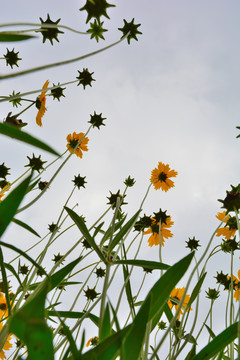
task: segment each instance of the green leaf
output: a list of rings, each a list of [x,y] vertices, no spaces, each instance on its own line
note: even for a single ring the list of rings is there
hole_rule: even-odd
[[[93,238],[101,231],[103,231],[101,229],[104,224],[104,222],[103,222],[99,224],[95,229],[93,236]]]
[[[206,327],[208,331],[210,336],[213,338],[217,337],[216,336],[212,330],[209,326],[205,324],[205,328]]]
[[[104,313],[102,324],[99,331],[99,340],[100,342],[111,335],[111,328],[110,313],[109,306],[107,302],[106,307]]]
[[[236,322],[230,326],[218,335],[206,346],[195,356],[194,355],[193,360],[206,360],[210,359],[221,351],[228,345],[235,340],[235,339],[238,335],[238,323]]]
[[[176,285],[185,273],[189,266],[194,255],[194,251],[168,269],[158,281],[157,281],[148,294],[148,296],[152,295],[152,299],[150,311],[150,316],[149,320],[152,320],[152,329],[155,327],[164,309],[164,306],[167,301],[172,290]]]
[[[118,354],[121,347],[124,336],[125,336],[129,329],[130,325],[125,328],[116,333],[115,333],[100,343],[94,348],[83,354],[83,356],[79,351],[79,356],[76,360],[89,360],[110,359],[115,359]]]
[[[28,359],[41,360],[54,360],[54,353],[52,339],[52,332],[48,327],[45,318],[45,301],[47,293],[47,285],[41,291],[37,293],[33,293],[27,300],[23,306],[10,318],[9,325],[9,331],[17,336],[21,340],[26,344],[28,351]]]
[[[16,32],[10,31],[12,32],[0,32],[0,42],[11,42],[22,41],[34,38],[36,38],[36,36],[30,35],[20,34]]]
[[[121,330],[120,329],[119,320],[118,322],[117,314],[113,306],[110,301],[109,299],[109,301],[110,305],[112,313],[113,313],[113,317],[116,327],[117,331]]]
[[[128,231],[132,230],[131,229],[134,225],[138,217],[141,210],[138,210],[134,215],[122,228],[117,234],[110,244],[109,247],[110,252],[112,250],[113,250],[116,245],[121,241]]]
[[[112,233],[113,231],[113,233],[119,229],[121,227],[124,222],[126,218],[126,216],[124,216],[119,222],[114,224],[114,228],[112,230],[112,223],[106,231],[100,243],[100,247],[102,247],[105,242],[109,239]]]
[[[48,311],[47,313],[49,317],[56,317],[59,315],[60,317],[67,318],[79,319],[87,313],[83,312],[67,311],[57,311],[57,312],[50,310],[52,311]],[[89,313],[86,317],[90,319],[98,328],[99,325],[99,317],[96,316],[96,315]]]
[[[24,257],[28,260],[36,267],[42,272],[47,275],[46,271],[32,258],[25,252],[18,248],[10,244],[8,244],[4,242],[0,241],[0,245],[4,246],[5,247],[9,248],[18,253]]]
[[[71,331],[69,329],[61,319],[59,319],[63,328],[65,334],[68,340],[69,344],[69,352],[71,349],[71,352],[73,360],[77,359],[78,353],[78,351],[74,340]]]
[[[194,301],[198,295],[200,291],[202,285],[207,273],[205,272],[200,278],[194,288],[190,297],[190,299],[187,305],[187,308],[190,308],[191,305]]]
[[[0,123],[0,133],[10,137],[37,147],[41,149],[51,153],[57,156],[59,156],[59,154],[53,149],[49,146],[43,142],[28,134],[19,129],[4,123]]]
[[[22,285],[22,283],[17,273],[13,267],[13,266],[7,263],[4,263],[5,268],[11,272],[12,272],[12,273],[16,278],[18,281],[21,287]]]
[[[0,203],[0,238],[11,221],[25,195],[27,188],[31,178],[31,174],[30,176],[23,181],[23,182],[18,185],[18,187],[11,191],[9,195],[1,202]]]
[[[158,262],[153,261],[139,260],[133,260],[130,259],[126,260],[117,260],[113,263],[116,264],[124,264],[137,266],[152,269],[159,269],[166,270],[170,268],[170,266],[166,264]]]
[[[80,217],[71,209],[67,207],[65,207],[65,208],[69,215],[78,227],[84,237],[95,251],[103,262],[106,263],[106,260],[99,248],[95,242],[93,238],[90,234],[84,222],[81,217]]]
[[[140,309],[132,324],[131,325],[129,330],[124,338],[121,348],[121,360],[139,360],[143,344],[147,325],[148,321],[151,302],[151,294],[146,300],[143,305]]]
[[[27,230],[33,234],[39,237],[41,236],[31,227],[25,223],[17,219],[13,218],[12,221],[13,222]]]
[[[125,287],[127,298],[129,305],[130,308],[134,315],[135,315],[134,301],[133,300],[132,294],[130,281],[129,274],[127,267],[123,266],[123,270],[125,285]]]

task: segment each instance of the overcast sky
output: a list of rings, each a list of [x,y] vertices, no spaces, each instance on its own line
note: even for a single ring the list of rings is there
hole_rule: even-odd
[[[188,253],[185,241],[194,236],[201,242],[201,254],[219,222],[215,217],[221,206],[217,199],[225,197],[226,190],[230,190],[230,184],[237,185],[240,177],[239,158],[240,139],[235,139],[239,132],[235,127],[240,125],[239,117],[240,73],[239,67],[240,55],[239,45],[240,41],[239,20],[240,3],[236,0],[214,0],[208,1],[174,0],[170,1],[112,0],[116,7],[108,10],[111,21],[102,17],[103,24],[109,31],[104,34],[106,41],[89,40],[89,35],[77,35],[66,30],[58,36],[59,43],[55,42],[53,47],[48,41],[43,45],[41,33],[36,39],[20,43],[1,44],[1,56],[6,53],[6,47],[19,51],[19,68],[6,67],[3,59],[0,69],[3,74],[57,61],[73,58],[95,50],[118,40],[122,33],[117,29],[123,26],[123,19],[130,21],[134,18],[143,34],[138,36],[138,41],[132,40],[130,45],[125,41],[105,52],[76,63],[0,82],[0,95],[9,95],[13,90],[23,92],[41,88],[46,80],[56,84],[74,80],[82,68],[88,68],[96,81],[84,91],[82,86],[69,85],[64,92],[65,96],[60,102],[47,98],[47,111],[43,119],[43,127],[39,128],[34,121],[38,110],[34,107],[19,117],[29,125],[23,129],[44,141],[61,153],[66,150],[66,137],[70,132],[86,132],[91,113],[102,113],[106,126],[99,129],[93,129],[89,135],[89,151],[83,155],[83,160],[73,156],[45,195],[30,211],[22,213],[19,217],[30,224],[43,236],[47,231],[47,225],[55,221],[72,188],[74,175],[86,176],[86,190],[77,191],[71,200],[70,207],[79,202],[77,212],[86,216],[89,227],[106,208],[107,196],[124,188],[123,182],[129,175],[137,180],[135,186],[129,190],[124,210],[131,216],[138,208],[147,189],[151,172],[159,162],[167,163],[179,174],[175,180],[175,187],[166,193],[152,189],[142,209],[148,216],[161,208],[172,216],[174,237],[166,241],[163,253],[163,261],[172,264]],[[39,16],[46,20],[48,12],[53,22],[61,17],[61,24],[70,26],[81,31],[86,31],[86,12],[79,11],[86,1],[60,2],[56,0],[28,1],[15,0],[1,5],[2,22],[39,22]],[[44,161],[52,161],[54,157],[44,152],[0,136],[0,162],[11,168],[10,182],[22,174],[28,161],[25,156],[40,155]],[[30,246],[34,241],[30,235],[12,225],[3,239],[23,248]],[[217,255],[209,267],[215,277],[217,271],[230,272],[230,255]],[[157,248],[147,246],[148,236],[144,236],[145,243],[141,251],[141,257],[158,260]],[[0,121],[4,119],[11,110],[14,114],[21,110],[25,104],[17,109],[6,103],[1,103]],[[57,246],[62,254],[69,246],[63,238]],[[216,286],[215,281],[210,275],[206,288]],[[72,232],[72,243],[77,239],[77,232]],[[41,178],[47,181],[50,177],[51,171]],[[214,245],[219,243],[221,239],[215,238]],[[235,262],[235,270],[239,269],[239,264]]]

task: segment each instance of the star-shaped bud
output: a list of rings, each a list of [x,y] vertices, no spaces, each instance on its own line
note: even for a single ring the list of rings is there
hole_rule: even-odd
[[[100,17],[103,16],[109,18],[106,11],[109,7],[115,7],[115,5],[110,4],[105,0],[87,0],[85,5],[81,8],[80,7],[80,11],[82,11],[86,10],[87,12],[87,18],[86,23],[92,18],[96,18],[100,24]]]
[[[4,165],[4,161],[1,166],[0,164],[0,178],[4,178],[5,179],[7,175],[11,174],[9,172],[10,168],[8,168]]]
[[[26,275],[29,271],[29,270],[28,266],[24,265],[22,266],[20,266],[19,271],[20,274],[25,274]]]
[[[11,66],[12,69],[14,65],[18,67],[17,61],[22,60],[22,59],[18,57],[19,52],[14,52],[14,47],[12,51],[9,51],[8,47],[7,49],[7,53],[4,55],[3,55],[6,61],[6,65],[9,66],[7,65]]]
[[[90,300],[92,301],[101,293],[97,293],[95,290],[95,288],[91,289],[90,290],[89,286],[87,290],[84,290],[85,294],[85,295],[89,301]]]
[[[80,76],[76,77],[79,81],[80,82],[76,85],[79,86],[80,84],[83,85],[84,90],[87,85],[92,86],[91,83],[93,81],[95,81],[96,80],[92,78],[92,74],[95,72],[90,73],[87,68],[83,68],[83,70],[81,73],[78,69],[79,75]]]
[[[144,213],[144,216],[137,221],[134,226],[134,231],[144,231],[146,227],[148,229],[151,225],[153,220],[152,219],[150,216],[146,216]]]
[[[154,212],[155,215],[152,217],[157,221],[155,222],[160,222],[161,220],[161,223],[167,224],[167,218],[171,217],[170,216],[166,214],[166,212],[167,210],[163,212],[160,208],[159,212],[156,213]]]
[[[128,178],[125,179],[124,184],[128,187],[132,187],[135,183],[136,182],[134,178],[131,178],[129,175]]]
[[[112,194],[112,193],[110,190],[111,196],[106,198],[110,200],[108,201],[110,202],[106,203],[111,205],[113,209],[115,208],[117,203],[117,199],[120,198],[120,206],[123,205],[127,204],[128,203],[124,203],[124,197],[127,195],[122,196],[120,193],[120,190],[117,190],[119,191],[115,194]]]
[[[197,240],[196,241],[195,236],[191,239],[190,237],[188,241],[185,241],[187,245],[185,246],[187,247],[192,251],[197,250],[198,247],[202,245],[197,244],[199,243],[199,240]]]
[[[93,115],[90,115],[91,118],[89,122],[90,123],[94,126],[92,127],[98,127],[96,128],[100,129],[100,126],[104,126],[106,125],[102,122],[107,118],[103,118],[102,116],[102,112],[101,114],[96,114],[95,110]]]
[[[224,200],[218,199],[223,205],[222,208],[228,209],[227,210],[228,212],[240,209],[240,184],[239,184],[235,187],[231,185],[231,189],[232,188],[230,191],[226,191],[227,194]]]
[[[55,262],[55,264],[60,261],[63,257],[64,256],[59,254],[61,253],[58,253],[58,255],[54,255],[54,259],[51,260]],[[64,261],[63,259],[62,263]]]
[[[29,164],[27,165],[25,165],[25,167],[29,167],[28,166],[32,168],[32,170],[36,170],[36,171],[40,172],[40,170],[44,169],[43,166],[44,163],[46,163],[46,161],[42,161],[41,158],[41,154],[39,157],[35,157],[34,153],[32,158],[31,159],[28,155],[27,157],[29,160]]]
[[[19,104],[21,107],[22,103],[21,105],[21,99],[22,101],[21,97],[16,97],[18,98],[11,99],[8,101],[12,103],[13,107],[18,107]],[[13,91],[13,93],[9,95],[10,98],[15,96],[20,95],[20,92],[15,93],[15,91]]]
[[[123,35],[121,38],[125,37],[127,34],[127,40],[128,44],[130,44],[130,40],[133,39],[134,39],[137,41],[138,41],[137,36],[137,34],[141,34],[143,33],[139,31],[138,28],[141,24],[134,24],[134,17],[131,22],[127,22],[124,18],[124,25],[122,28],[118,28],[118,30],[122,31]]]
[[[100,38],[104,40],[106,39],[104,38],[103,33],[109,30],[103,28],[103,22],[100,23],[95,19],[93,23],[90,23],[90,29],[86,30],[88,31],[86,32],[91,34],[91,39],[94,38],[95,38],[98,43],[99,39]]]
[[[88,183],[85,180],[86,177],[81,177],[80,174],[78,176],[74,176],[74,180],[71,181],[73,181],[75,186],[77,186],[78,189],[82,188],[81,187],[85,188],[85,183]]]
[[[40,32],[42,33],[43,37],[43,42],[44,44],[47,38],[51,43],[53,46],[53,39],[54,39],[58,42],[59,42],[58,37],[57,39],[58,34],[63,33],[61,34],[65,33],[61,31],[56,27],[49,27],[41,26],[41,28]],[[57,25],[61,19],[60,18],[55,22],[51,20],[49,15],[48,13],[46,21],[42,21],[44,20],[41,18],[40,19],[42,24],[47,25],[45,24]]]
[[[57,99],[59,102],[61,97],[65,97],[64,93],[63,95],[63,90],[67,89],[65,88],[63,88],[59,86],[59,87],[52,89],[51,92],[50,96],[53,96],[53,99]],[[53,87],[56,86],[53,82]],[[59,82],[58,85],[60,85]]]

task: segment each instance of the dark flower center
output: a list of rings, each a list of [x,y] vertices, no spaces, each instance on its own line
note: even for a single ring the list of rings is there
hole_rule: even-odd
[[[159,180],[165,182],[167,178],[167,175],[163,172],[161,172],[158,177]]]
[[[153,233],[157,233],[158,235],[159,231],[159,224],[155,224],[151,225],[151,228]]]
[[[177,305],[179,304],[175,301],[171,299],[172,300],[170,300],[173,306]],[[177,299],[179,301],[181,300],[177,298],[179,297],[175,297],[172,299]]]
[[[77,145],[79,141],[78,139],[73,139],[72,141],[71,139],[69,143],[71,148],[75,148]]]

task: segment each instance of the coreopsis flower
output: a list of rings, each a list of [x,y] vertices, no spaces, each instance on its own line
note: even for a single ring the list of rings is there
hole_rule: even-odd
[[[1,351],[0,352],[0,359],[6,359],[5,351],[7,351],[11,348],[12,348],[13,345],[10,342],[10,340],[13,338],[11,337],[13,336],[9,335]],[[1,332],[1,331],[3,327],[3,322],[0,322],[0,334]]]
[[[45,90],[41,92],[40,96],[37,97],[36,102],[36,106],[38,109],[39,110],[36,117],[36,121],[37,125],[41,127],[42,125],[42,118],[47,110],[45,105],[46,103],[46,94],[47,90]],[[42,88],[43,89],[44,89],[48,88],[49,84],[49,80],[47,80],[44,84]]]
[[[236,278],[237,285],[236,283],[235,290],[234,295],[233,295],[236,301],[239,301],[240,297],[240,270],[238,270],[238,279]]]
[[[144,235],[148,234],[152,234],[151,235],[148,240],[148,244],[151,248],[154,245],[159,245],[160,243],[159,230],[159,221],[155,220],[157,219],[152,218],[152,223],[150,227],[147,231],[144,232]],[[174,223],[171,219],[171,218],[169,215],[166,220],[166,223],[162,222],[161,223],[161,227],[160,231],[161,235],[161,246],[164,246],[164,241],[170,237],[174,236],[173,235],[170,230],[169,230]]]
[[[3,188],[1,191],[0,196],[0,202],[1,202],[3,197],[4,197],[6,191],[7,191],[11,188],[7,185],[4,187]]]
[[[67,147],[70,153],[71,152],[72,152],[76,146],[77,146],[77,147],[74,152],[74,154],[78,157],[82,158],[83,153],[81,152],[84,151],[88,151],[87,145],[89,140],[89,138],[88,137],[84,137],[85,134],[83,133],[82,132],[77,134],[76,132],[73,132],[73,134],[69,134],[66,139],[67,139]],[[77,145],[78,143],[78,146]]]
[[[117,199],[120,198],[120,206],[127,204],[127,203],[124,202],[124,199],[126,195],[122,195],[120,194],[120,190],[117,190],[119,191],[115,194],[113,194],[110,190],[111,196],[106,198],[110,200],[108,201],[110,202],[106,203],[111,205],[113,209],[116,208],[117,203]]]
[[[118,30],[122,31],[123,35],[121,38],[122,38],[127,35],[127,40],[128,44],[130,44],[130,40],[133,39],[134,39],[137,41],[138,41],[137,36],[137,34],[141,34],[143,33],[139,31],[138,28],[141,24],[134,24],[134,17],[131,22],[127,22],[124,18],[124,25],[122,28],[118,28]]]
[[[216,236],[224,236],[228,241],[232,236],[233,238],[235,234],[237,230],[236,218],[235,220],[235,218],[228,215],[224,221],[225,224],[227,224],[223,227],[218,229],[216,233]],[[226,215],[226,211],[224,211],[222,212],[217,214],[216,217],[218,220],[223,221]]]
[[[174,187],[174,182],[169,178],[173,177],[177,177],[175,176],[179,174],[174,170],[170,170],[169,166],[167,163],[166,165],[159,161],[158,166],[158,167],[152,170],[150,181],[152,182],[155,189],[157,190],[161,188],[163,191],[167,192],[170,188]]]
[[[96,336],[94,337],[89,339],[86,344],[86,347],[89,347],[91,345],[92,346],[96,346],[98,343],[98,336]]]
[[[7,53],[4,55],[3,55],[6,61],[6,65],[9,66],[7,65],[11,66],[12,69],[14,64],[15,66],[19,67],[18,66],[17,62],[22,59],[18,57],[19,52],[14,52],[14,47],[12,51],[9,51],[8,47],[7,49]]]
[[[179,306],[179,302],[182,300],[185,289],[185,287],[181,287],[183,288],[174,288],[171,293],[170,296],[171,299],[168,300],[168,304],[171,310],[174,306],[176,311],[177,311]],[[190,299],[190,295],[186,295],[183,302],[182,307],[179,314],[177,318],[179,319],[180,315],[183,314],[183,311],[186,307]],[[174,301],[174,299],[178,300],[178,302]]]

